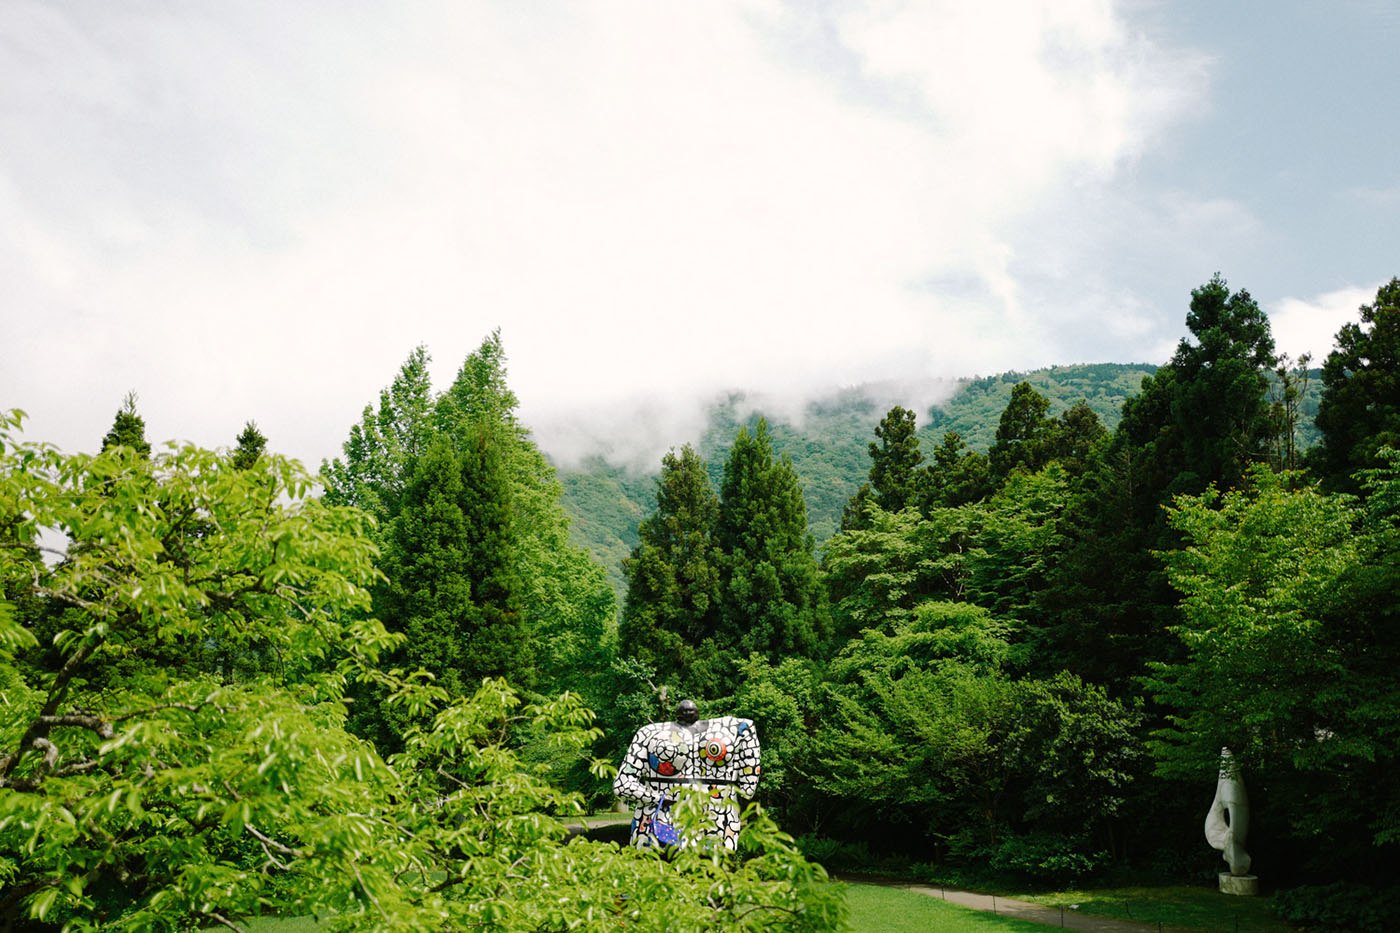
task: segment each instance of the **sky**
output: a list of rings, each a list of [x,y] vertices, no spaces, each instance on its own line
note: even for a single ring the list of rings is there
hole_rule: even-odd
[[[1083,362],[1165,362],[1182,336],[1190,292],[1218,272],[1269,312],[1280,351],[1325,357],[1336,331],[1400,269],[1400,6],[1393,0],[939,2],[560,0],[244,1],[0,0],[0,407],[27,411],[26,438],[93,451],[130,390],[152,438],[227,447],[252,419],[278,451],[320,466],[417,345],[427,346],[439,390],[490,332],[500,330],[522,419],[561,462],[601,444],[615,459],[644,462],[697,437],[704,403],[737,388],[797,411],[802,399],[873,381],[903,386],[904,403],[923,407],[957,378]]]

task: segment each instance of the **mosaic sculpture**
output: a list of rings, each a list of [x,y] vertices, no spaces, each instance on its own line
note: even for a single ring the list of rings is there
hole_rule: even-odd
[[[761,770],[759,741],[752,721],[731,716],[700,720],[695,702],[687,699],[679,705],[675,721],[647,724],[635,734],[613,785],[617,795],[635,806],[630,844],[640,847],[665,849],[694,844],[697,840],[682,838],[670,821],[670,808],[679,789],[690,786],[709,795],[704,808],[708,821],[700,845],[718,843],[725,849],[736,850],[740,828],[739,797],[750,798],[756,791]]]

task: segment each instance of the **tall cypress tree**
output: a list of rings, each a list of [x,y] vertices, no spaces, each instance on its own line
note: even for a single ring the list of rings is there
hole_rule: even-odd
[[[716,638],[718,653],[743,657],[754,651],[775,662],[789,656],[812,656],[825,648],[830,625],[811,537],[807,532],[806,511],[801,486],[789,457],[774,461],[767,423],[760,418],[753,433],[741,427],[724,467],[716,541],[722,551],[720,632]]]
[[[1017,466],[1033,472],[1044,466],[1050,453],[1048,439],[1054,422],[1047,417],[1050,402],[1028,383],[1023,381],[1014,386],[1007,405],[1000,417],[995,441],[987,452],[992,473],[999,486]]]
[[[879,443],[871,442],[867,449],[872,462],[869,473],[869,480],[877,504],[886,511],[897,512],[916,503],[919,480],[919,468],[924,459],[919,449],[914,412],[896,405],[886,415],[876,427],[875,434]]]
[[[919,503],[927,474],[918,470],[924,458],[919,449],[914,412],[896,405],[881,420],[874,431],[878,442],[868,444],[868,454],[872,461],[867,480],[851,498],[843,510],[841,529],[845,531],[868,527],[865,504],[871,501],[885,511],[896,512]]]
[[[446,437],[435,438],[414,464],[403,491],[400,508],[386,532],[381,563],[386,579],[373,593],[374,611],[389,630],[403,633],[407,639],[388,661],[409,670],[424,668],[452,696],[470,695],[484,676],[503,677],[522,687],[533,684],[529,646],[522,629],[519,601],[520,586],[510,548],[509,492],[486,426],[460,454]],[[405,714],[387,709],[378,695],[354,720],[357,731],[376,740],[382,749],[395,748],[409,722]]]
[[[362,507],[379,519],[377,538],[384,552],[380,563],[392,586],[412,568],[412,544],[402,531],[404,523],[422,519],[424,489],[407,490],[411,481],[422,487],[423,459],[429,447],[440,443],[457,458],[463,486],[456,499],[468,540],[445,550],[468,548],[467,560],[481,575],[471,579],[474,614],[462,617],[482,633],[460,680],[466,690],[483,674],[503,674],[518,686],[536,686],[545,691],[590,691],[595,672],[606,667],[616,603],[604,571],[584,549],[569,544],[569,520],[560,503],[562,491],[554,470],[515,417],[516,397],[508,386],[504,351],[497,331],[465,358],[452,385],[440,395],[433,394],[427,369],[429,357],[423,346],[414,350],[375,406],[366,406],[361,422],[352,428],[342,458],[323,464],[328,501]],[[397,521],[412,499],[415,516]],[[431,474],[441,476],[445,467],[438,461]],[[437,565],[450,577],[445,560]],[[451,584],[443,597],[452,601]],[[399,541],[390,540],[397,526]]]
[[[430,358],[425,347],[419,345],[406,359],[389,387],[380,392],[378,408],[366,404],[360,423],[351,428],[350,437],[343,446],[344,459],[323,461],[321,470],[326,482],[326,499],[336,505],[352,505],[370,512],[384,528],[397,512],[400,498],[414,461],[426,448],[433,435],[432,413],[434,404],[428,367]]]
[[[267,439],[258,429],[255,422],[251,421],[246,422],[244,429],[237,437],[237,446],[231,455],[231,461],[236,468],[244,470],[250,469],[266,451]]]
[[[678,455],[674,450],[665,455],[656,487],[656,511],[638,525],[640,542],[623,564],[629,586],[618,632],[620,654],[652,664],[663,682],[691,691],[702,686],[694,682],[694,663],[709,650],[718,625],[720,606],[720,552],[713,539],[719,512],[719,500],[711,487],[706,462],[687,444]]]
[[[523,638],[536,649],[528,666],[537,671],[541,690],[591,690],[593,673],[606,667],[617,603],[603,569],[584,548],[573,545],[569,538],[570,520],[561,503],[562,488],[553,469],[516,416],[517,397],[509,387],[505,352],[498,329],[487,336],[464,360],[451,386],[438,398],[431,417],[436,433],[450,437],[459,450],[467,450],[479,437],[483,426],[489,426],[489,443],[505,481],[511,515],[509,542],[519,586],[520,611],[525,622]]]
[[[1143,380],[1141,392],[1125,402],[1119,427],[1091,459],[1059,528],[1066,546],[1057,553],[1041,608],[1044,617],[1058,620],[1042,658],[1122,691],[1137,691],[1133,678],[1143,673],[1146,660],[1174,660],[1181,651],[1180,641],[1167,631],[1177,621],[1176,596],[1155,553],[1177,547],[1180,539],[1167,525],[1165,506],[1178,494],[1197,494],[1213,483],[1222,488],[1238,484],[1250,463],[1268,460],[1273,425],[1267,398],[1268,374],[1275,362],[1268,319],[1245,290],[1232,293],[1219,274],[1193,292],[1186,321],[1195,341],[1181,340],[1171,362]]]
[[[1359,469],[1380,467],[1379,449],[1383,446],[1400,447],[1400,278],[1394,278],[1379,289],[1373,304],[1360,306],[1360,323],[1348,323],[1337,333],[1335,346],[1322,367],[1322,393],[1315,422],[1322,434],[1321,443],[1308,454],[1309,465],[1322,479],[1326,488],[1353,493],[1361,491],[1355,474]]]
[[[469,434],[461,454],[463,494],[461,507],[468,524],[465,545],[468,574],[472,584],[474,611],[465,621],[464,674],[473,685],[484,676],[505,677],[518,686],[532,687],[537,679],[533,664],[533,653],[522,615],[522,582],[516,546],[517,535],[513,526],[512,489],[505,461],[508,455],[497,423],[483,420]]]
[[[387,665],[427,670],[450,695],[460,696],[467,687],[469,674],[464,663],[464,624],[475,612],[467,546],[468,523],[461,506],[464,498],[462,465],[455,451],[443,440],[437,440],[416,461],[404,489],[402,507],[383,534],[380,568],[387,578],[373,590],[373,610],[389,630],[405,634],[406,640],[386,661]],[[351,724],[358,733],[374,740],[383,752],[398,748],[403,731],[410,724],[406,714],[385,707],[381,693],[372,690],[368,703],[357,708]]]
[[[969,450],[958,431],[947,431],[942,442],[933,452],[933,463],[925,467],[920,478],[920,509],[927,514],[938,508],[952,508],[980,501],[994,490],[987,457],[979,452]]]
[[[145,437],[145,421],[137,412],[136,406],[137,396],[134,391],[129,391],[124,398],[122,406],[116,414],[112,427],[103,438],[101,448],[104,452],[113,447],[120,446],[132,449],[142,458],[149,458],[151,446]]]

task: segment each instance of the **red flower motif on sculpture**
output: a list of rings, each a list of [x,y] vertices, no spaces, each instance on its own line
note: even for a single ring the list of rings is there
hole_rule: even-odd
[[[676,768],[671,762],[663,761],[658,765],[657,770],[662,776],[673,776],[676,772]]]

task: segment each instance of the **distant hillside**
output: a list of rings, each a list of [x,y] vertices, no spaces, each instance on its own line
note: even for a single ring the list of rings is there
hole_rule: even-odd
[[[844,504],[866,479],[870,463],[867,450],[879,421],[892,406],[890,388],[881,386],[845,389],[809,403],[798,421],[787,415],[763,412],[762,405],[737,392],[711,406],[701,437],[675,439],[676,449],[690,441],[707,461],[713,485],[718,490],[724,462],[740,425],[753,426],[760,416],[767,416],[776,453],[790,455],[803,484],[811,533],[819,546],[838,531]],[[961,380],[949,400],[917,413],[921,448],[928,454],[948,431],[957,431],[972,450],[984,451],[993,443],[999,420],[1015,384],[1025,380],[1049,400],[1052,417],[1083,398],[1110,430],[1117,428],[1124,400],[1139,391],[1143,378],[1158,368],[1148,364],[1084,364]],[[587,548],[604,564],[620,599],[626,588],[620,563],[638,543],[637,526],[655,507],[655,482],[660,462],[642,476],[594,457],[575,468],[558,471],[564,488],[563,505],[573,518],[573,542]],[[1319,435],[1313,423],[1320,389],[1319,372],[1311,372],[1298,429],[1300,450],[1313,446]]]
[[[1025,380],[1050,401],[1049,416],[1055,416],[1081,399],[1087,401],[1110,431],[1117,427],[1124,399],[1139,392],[1143,377],[1154,373],[1158,367],[1147,364],[1084,364],[1069,366],[1060,366],[1025,373],[1012,371],[996,376],[967,380],[947,403],[920,415],[920,442],[926,449],[941,442],[946,431],[957,431],[970,448],[985,452],[994,441],[999,419],[1009,400],[1014,386]]]
[[[768,418],[776,453],[790,455],[803,484],[811,532],[819,545],[838,531],[842,508],[868,475],[868,444],[874,440],[874,428],[891,406],[888,389],[856,387],[810,402],[796,423],[790,416],[766,412],[741,392],[718,401],[708,413],[707,427],[699,438],[676,438],[675,448],[691,441],[708,463],[712,480],[717,490],[724,462],[740,425],[753,426],[761,415]],[[992,443],[1000,416],[1016,382],[1027,381],[1050,400],[1052,416],[1084,398],[1111,430],[1118,423],[1123,400],[1138,390],[1143,377],[1157,368],[1146,364],[1096,364],[1067,366],[960,381],[952,397],[942,404],[917,413],[921,445],[928,452],[951,430],[957,430],[972,449],[985,450]],[[564,488],[563,505],[573,517],[572,535],[575,543],[590,549],[603,562],[620,596],[625,590],[620,561],[638,544],[637,524],[654,509],[655,479],[661,464],[640,476],[595,457],[578,467],[558,471]]]

